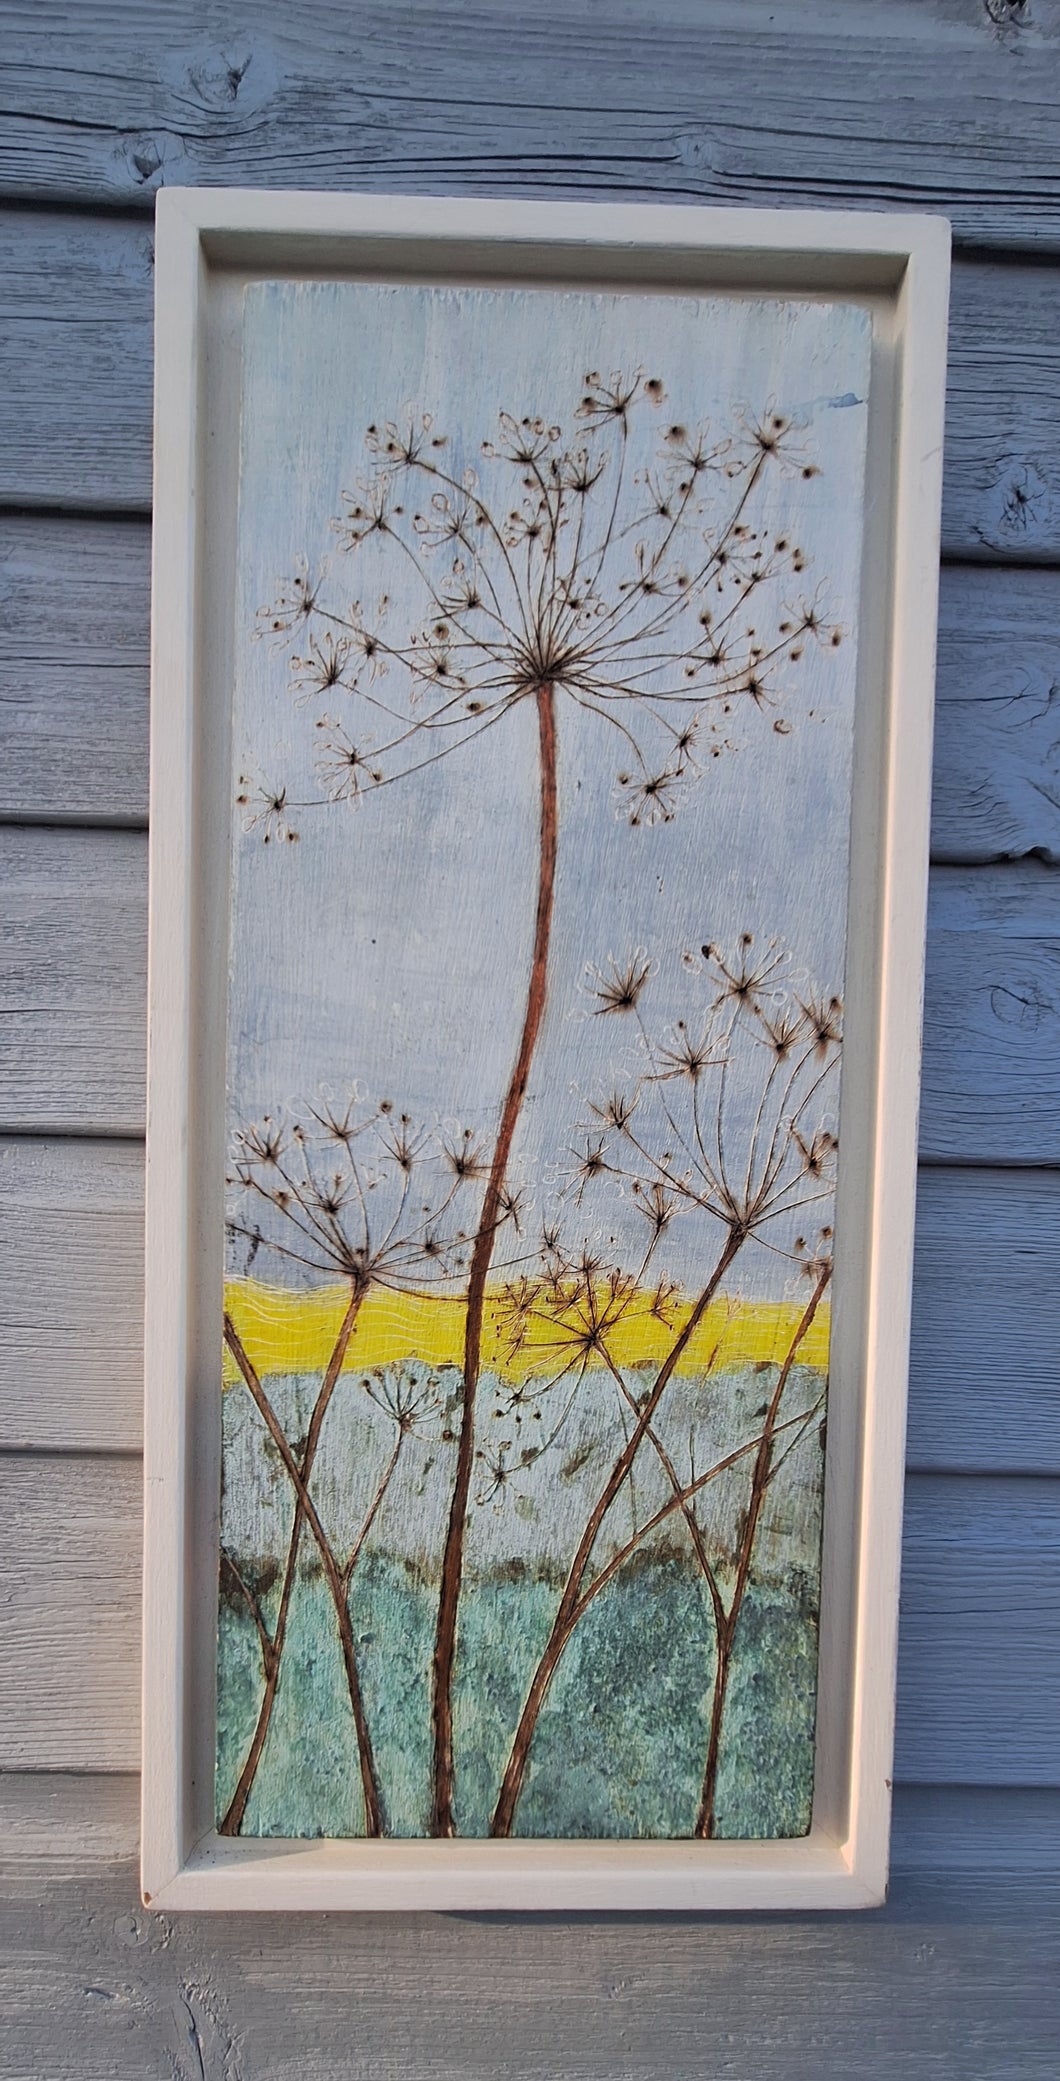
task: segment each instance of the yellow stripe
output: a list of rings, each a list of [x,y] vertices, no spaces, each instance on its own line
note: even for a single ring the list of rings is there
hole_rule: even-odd
[[[244,1279],[227,1284],[225,1300],[250,1360],[260,1374],[324,1372],[348,1301],[348,1290],[339,1286],[297,1292]],[[365,1298],[344,1364],[346,1371],[416,1359],[432,1367],[461,1364],[465,1309],[462,1300],[442,1296],[398,1295],[376,1288]],[[687,1373],[756,1362],[781,1362],[802,1313],[800,1304],[730,1301],[715,1299],[685,1349],[678,1370]],[[679,1302],[665,1325],[652,1312],[652,1293],[637,1293],[607,1340],[611,1357],[624,1368],[662,1363],[691,1304]],[[497,1312],[502,1296],[496,1291],[488,1297],[483,1342],[483,1366],[508,1380],[522,1379],[548,1362],[553,1347],[563,1362],[565,1330],[562,1323],[534,1323],[530,1333],[536,1347],[513,1358]],[[800,1350],[800,1361],[824,1370],[829,1356],[829,1310],[821,1306]],[[239,1378],[234,1363],[226,1351],[223,1374],[227,1385]]]

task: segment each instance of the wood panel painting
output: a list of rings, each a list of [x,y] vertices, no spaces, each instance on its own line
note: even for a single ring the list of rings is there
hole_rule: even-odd
[[[260,1836],[781,1837],[806,1833],[812,1808],[823,1472],[870,328],[866,313],[846,304],[323,283],[259,283],[246,291],[237,573],[216,1807],[221,1831]]]

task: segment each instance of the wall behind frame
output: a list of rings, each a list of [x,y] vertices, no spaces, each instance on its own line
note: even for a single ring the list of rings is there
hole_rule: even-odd
[[[908,2075],[987,2081],[1051,2075],[1060,2016],[1049,1952],[1060,1836],[1057,1742],[1060,1526],[1056,1255],[1060,1229],[1060,427],[1060,23],[1040,0],[897,0],[884,16],[866,0],[779,16],[755,0],[736,17],[714,0],[673,0],[655,22],[629,1],[550,3],[520,17],[499,5],[256,6],[3,3],[6,120],[0,144],[0,336],[9,408],[0,435],[0,1008],[0,1487],[0,1561],[8,1619],[0,1649],[0,1796],[7,1842],[0,1912],[12,1977],[0,2074],[247,2081],[290,2075],[566,2077]],[[161,181],[925,209],[950,215],[955,237],[928,991],[891,1903],[867,1917],[162,1919],[136,1905],[141,1220],[152,198]]]

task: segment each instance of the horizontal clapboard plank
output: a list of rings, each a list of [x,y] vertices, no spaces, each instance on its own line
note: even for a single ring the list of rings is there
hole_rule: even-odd
[[[0,1594],[5,1616],[0,1682],[0,1768],[130,1769],[136,1766],[139,1746],[139,1644],[141,1584],[141,1468],[137,1461],[14,1456],[0,1459]]]
[[[975,1872],[1033,1878],[1054,1875],[1060,1865],[1060,1790],[1051,1787],[927,1786],[898,1784],[894,1789],[892,1812],[892,1910],[909,1890],[909,1880]],[[131,1867],[138,1851],[140,1779],[136,1773],[0,1772],[0,1830],[5,1844],[4,1883],[7,1903],[29,1898],[37,1889],[104,1875],[120,1866]]]
[[[1060,308],[1060,268],[1022,265],[955,266],[951,297],[943,510],[943,544],[951,554],[966,550],[1024,560],[1060,557],[1060,461],[1055,404]]]
[[[142,824],[147,812],[148,609],[149,531],[146,523],[23,514],[0,519],[0,816]],[[1036,853],[1060,861],[1060,572],[950,565],[941,573],[933,848],[942,860],[973,862]]]
[[[4,1043],[0,1066],[0,1123],[44,1130],[72,1127],[112,1133],[142,1132],[144,1106],[146,947],[146,843],[141,834],[121,831],[20,829],[0,827],[0,883],[4,890],[5,927],[0,954],[0,1011]]]
[[[892,1905],[907,1891],[909,1879],[973,1872],[1024,1877],[1055,1875],[1060,1865],[1060,1790],[1050,1787],[898,1785],[894,1788],[892,1808]],[[4,1838],[7,1897],[9,1903],[41,1887],[106,1873],[109,1867],[131,1866],[138,1850],[140,1781],[137,1773],[0,1772],[0,1833]]]
[[[928,1168],[920,1171],[914,1273],[907,1462],[911,1468],[1060,1474],[1060,1280],[1060,1172]]]
[[[229,183],[456,193],[595,194],[752,204],[813,204],[929,210],[950,214],[960,235],[978,242],[1060,240],[1060,39],[1051,9],[1004,0],[957,8],[943,0],[847,0],[779,13],[765,0],[746,0],[737,17],[719,0],[671,0],[659,23],[630,0],[615,0],[603,21],[590,0],[562,0],[513,15],[499,0],[466,9],[360,0],[355,47],[328,0],[304,0],[296,20],[274,0],[226,27],[188,0],[137,20],[134,65],[124,11],[96,4],[90,15],[69,1],[40,15],[23,9],[7,34],[6,124],[0,155],[0,187],[10,195],[146,206],[162,183]]]
[[[49,515],[0,515],[0,816],[73,822],[145,822],[147,800],[150,529],[144,521],[79,521]]]
[[[911,1475],[908,1479],[901,1621],[896,1776],[920,1783],[1057,1784],[1060,1770],[1055,1733],[1060,1692],[1060,1481]],[[0,1653],[0,1769],[129,1770],[138,1757],[140,1468],[128,1459],[11,1455],[0,1458],[0,1589],[7,1613]]]
[[[1060,1867],[1060,1789],[1053,1787],[926,1786],[899,1784],[893,1790],[891,1864],[893,1881],[899,1888],[905,1873],[1007,1871],[1029,1877],[1036,1873],[1049,1874],[1055,1883]]]
[[[936,859],[971,862],[1036,853],[1055,864],[1060,862],[1060,571],[947,565],[941,572],[933,786],[932,847]]]
[[[130,1451],[141,1441],[143,1213],[142,1150],[134,1143],[34,1139],[0,1141],[0,1353],[0,1449]],[[1060,1248],[1060,1174],[942,1169],[922,1173],[919,1193],[908,1448],[911,1469],[1060,1473],[1060,1389],[1055,1360],[1060,1341],[1060,1285],[1053,1276]]]
[[[149,227],[119,220],[2,212],[0,220],[0,374],[7,405],[3,446],[0,452],[0,504],[148,509],[151,484],[152,308],[152,234]]]
[[[4,1019],[5,1047],[0,1067],[0,1129],[9,1132],[137,1134],[143,1127],[146,843],[138,832],[0,827],[0,867],[9,923],[0,954],[0,1017]],[[926,1013],[921,1149],[928,1161],[1039,1165],[1060,1160],[1060,876],[1037,861],[990,869],[937,868],[933,871]]]
[[[142,1438],[143,1354],[143,1148],[136,1142],[32,1139],[0,1142],[0,1449],[124,1451],[139,1449]]]
[[[9,404],[8,428],[0,460],[0,504],[147,510],[150,501],[151,339],[151,254],[149,229],[136,221],[0,211],[0,370]],[[1060,268],[991,263],[957,265],[953,283],[943,536],[949,554],[1060,561],[1060,458],[1057,454],[1054,401],[1060,370]]]
[[[1030,861],[998,869],[933,868],[929,906],[920,1144],[922,1159],[939,1161],[1056,1163],[1060,1158],[1060,875],[1046,865]]]
[[[914,1475],[907,1479],[903,1544],[895,1776],[918,1782],[1060,1784],[1060,1751],[1056,1731],[1060,1700],[1060,1481],[1053,1479]]]
[[[939,1809],[931,1811],[924,1857],[914,1871],[896,1865],[888,1907],[869,1914],[801,1917],[335,1916],[154,1916],[139,1908],[135,1858],[138,1824],[136,1779],[56,1776],[0,1778],[0,1818],[6,1848],[0,1894],[6,2060],[11,2077],[74,2076],[80,2081],[135,2081],[163,2073],[185,2081],[283,2081],[310,2071],[314,2081],[386,2075],[388,2081],[494,2081],[517,2072],[523,2081],[649,2081],[660,2074],[783,2081],[861,2081],[876,2072],[963,2081],[1054,2081],[1056,1890],[1035,1858],[1018,1876],[1002,1864],[989,1883],[930,1851],[938,1839]],[[1041,1795],[945,1794],[953,1827],[1036,1846]],[[901,1788],[896,1798],[896,1852],[908,1829]],[[912,1800],[907,1823],[919,1829],[918,1797]]]
[[[0,1773],[0,1825],[5,1841],[4,1876],[9,1890],[8,1901],[18,1897],[24,1886],[97,1875],[131,1861],[138,1852],[140,1827],[138,1774]],[[911,1794],[915,1801],[924,1795],[919,1787]]]
[[[524,2081],[646,2081],[663,2070],[678,2077],[704,2074],[704,2047],[722,2045],[732,2074],[777,2081],[865,2081],[867,2045],[885,2047],[886,2072],[917,2074],[926,2067],[945,2081],[1052,2081],[1055,2032],[1052,1957],[1056,1894],[1043,1876],[995,1877],[988,1888],[961,1869],[896,1873],[888,1908],[865,1916],[588,1918],[542,1916],[158,1917],[141,1911],[136,1897],[136,1780],[57,1776],[0,1779],[0,1811],[8,1850],[0,1900],[0,1931],[7,1963],[6,2034],[11,2076],[77,2074],[78,2081],[135,2081],[163,2071],[181,2080],[284,2081],[310,2064],[314,2081],[348,2081],[353,2041],[359,2074],[386,2074],[389,2081],[492,2081],[513,2071],[513,2044]]]

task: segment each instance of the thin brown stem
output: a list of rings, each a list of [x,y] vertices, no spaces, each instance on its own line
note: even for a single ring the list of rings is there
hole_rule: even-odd
[[[480,1368],[486,1282],[493,1254],[510,1154],[545,1009],[558,831],[555,702],[551,684],[537,688],[540,778],[540,822],[537,908],[529,984],[521,1036],[503,1107],[469,1270],[465,1330],[462,1411],[456,1470],[442,1564],[432,1676],[433,1753],[431,1835],[448,1837],[455,1834],[452,1687],[465,1538],[475,1446],[475,1404]]]
[[[364,1805],[366,1836],[380,1836],[383,1832],[383,1818],[371,1740],[365,1712],[348,1605],[347,1587],[307,1486],[301,1468],[228,1312],[224,1318],[224,1338],[282,1460],[296,1493],[296,1511],[300,1508],[318,1547],[335,1608],[355,1730]],[[229,1827],[227,1814],[221,1832],[237,1833],[238,1819]],[[263,1733],[254,1764],[255,1771],[265,1742]],[[336,1381],[341,1367],[341,1357],[335,1368]]]
[[[719,1632],[718,1650],[707,1754],[701,1796],[694,1831],[697,1838],[708,1839],[715,1833],[717,1782],[723,1724],[735,1637],[752,1563],[755,1542],[769,1480],[780,1405],[797,1353],[812,1323],[831,1276],[831,1265],[823,1266],[783,1362],[766,1415],[753,1468],[750,1498],[740,1541],[735,1580],[727,1617]]]
[[[407,1433],[405,1427],[399,1427],[393,1450],[381,1476],[368,1510],[342,1570],[342,1580],[347,1589],[376,1517],[383,1503],[399,1461]]]
[[[254,1623],[258,1635],[264,1676],[268,1678],[272,1663],[274,1643],[267,1626],[258,1597],[247,1582],[231,1554],[222,1545],[220,1557],[222,1581],[227,1576],[239,1591]]]
[[[291,1599],[296,1578],[299,1548],[306,1514],[301,1495],[296,1490],[295,1507],[276,1622],[269,1655],[265,1660],[265,1683],[254,1733],[233,1797],[220,1825],[219,1833],[239,1834],[265,1745],[279,1683]],[[312,1413],[299,1469],[303,1491],[308,1489],[324,1419],[344,1362],[364,1291],[357,1285],[351,1295]]]
[[[697,1519],[693,1500],[683,1494],[681,1481],[671,1456],[660,1434],[650,1424],[645,1435],[651,1445],[670,1484],[673,1496],[677,1499],[701,1571],[710,1593],[716,1625],[723,1623],[725,1614],[715,1573],[707,1554],[702,1531]],[[616,1365],[605,1350],[604,1358],[629,1409],[636,1418],[637,1412],[636,1401]]]
[[[648,1518],[634,1529],[630,1536],[584,1590],[574,1606],[569,1624],[552,1664],[552,1674],[575,1628],[591,1605],[633,1554],[658,1527],[674,1514],[680,1511],[706,1487],[758,1449],[761,1439],[757,1436],[743,1443],[689,1483],[679,1488]],[[774,1435],[779,1435],[800,1426],[805,1427],[805,1416],[801,1415],[776,1426]],[[491,1833],[498,1833],[495,1815]]]
[[[757,1450],[760,1440],[757,1435],[743,1443],[674,1494],[637,1528],[592,1580],[579,1599],[575,1611],[575,1621],[580,1620],[584,1613],[632,1555],[658,1526],[683,1507],[684,1503],[697,1495],[709,1484]],[[776,1427],[776,1435],[794,1428],[806,1420],[801,1416]]]
[[[602,1524],[630,1474],[637,1452],[678,1363],[723,1279],[746,1239],[742,1227],[731,1227],[716,1265],[674,1343],[594,1505],[570,1567],[551,1632],[535,1670],[511,1748],[491,1826],[492,1836],[508,1836],[511,1832],[537,1721],[555,1670],[577,1618],[582,1581]]]

